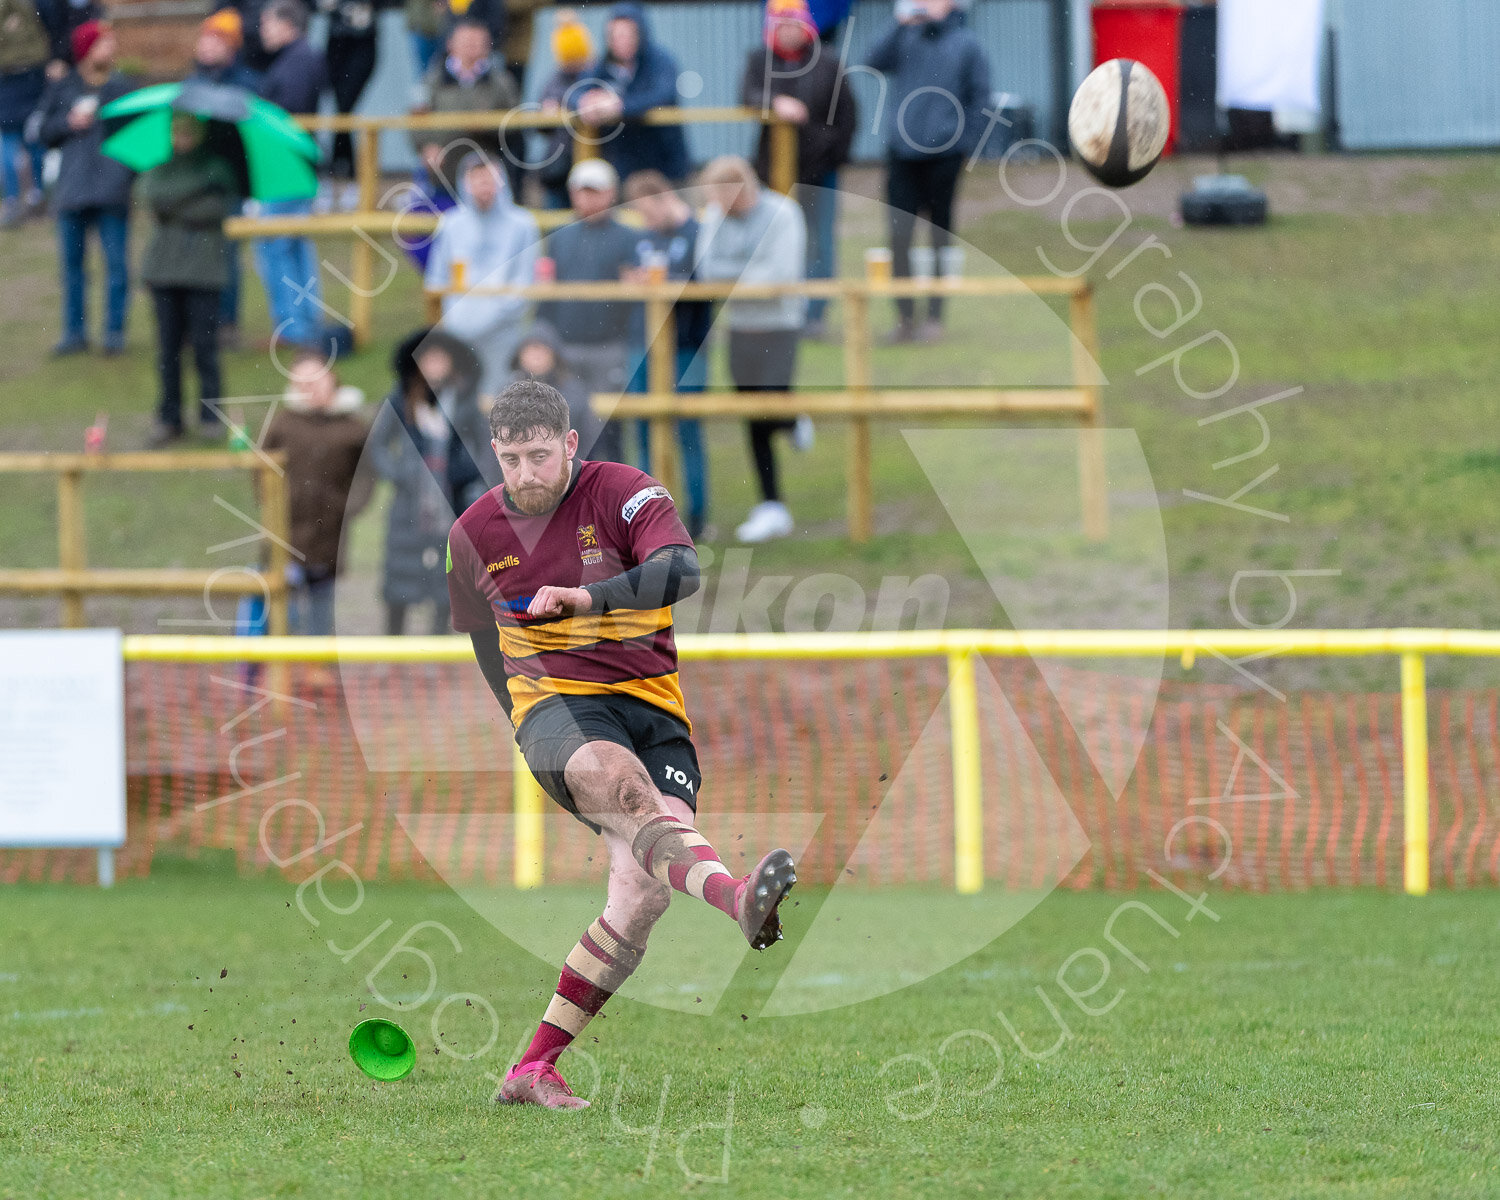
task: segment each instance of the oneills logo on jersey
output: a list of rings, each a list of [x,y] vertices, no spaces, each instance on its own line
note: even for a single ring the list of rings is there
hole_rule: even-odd
[[[509,555],[498,561],[487,564],[486,571],[491,574],[521,565],[518,557],[514,555]]]
[[[642,489],[629,498],[623,506],[621,512],[622,519],[628,524],[645,504],[652,499],[661,498],[670,499],[670,494],[666,488],[660,485],[656,485]]]
[[[601,547],[593,524],[578,527],[577,535],[581,560],[584,565],[594,565],[603,562],[603,551]]]

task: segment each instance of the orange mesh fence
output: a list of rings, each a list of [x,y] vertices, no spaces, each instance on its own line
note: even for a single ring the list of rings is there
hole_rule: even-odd
[[[1069,886],[1127,888],[1148,884],[1147,868],[1169,876],[1200,876],[1229,858],[1218,885],[1258,889],[1402,884],[1401,698],[1395,693],[1268,695],[1208,684],[1164,683],[1153,706],[1122,676],[1061,666],[1052,685],[1088,697],[1087,721],[1075,725],[1031,663],[986,658],[1015,719],[982,705],[985,885],[996,888],[1039,887],[1059,862]],[[336,857],[367,879],[443,878],[455,883],[506,885],[512,878],[510,729],[472,664],[357,664],[329,667],[134,662],[126,665],[129,840],[117,859],[120,875],[145,875],[156,854],[231,849],[245,871],[281,869],[297,880]],[[704,777],[700,811],[733,815],[734,840],[757,848],[775,836],[779,815],[815,813],[822,820],[798,867],[807,881],[952,887],[954,878],[954,819],[945,662],[940,658],[690,662],[682,670]],[[1432,882],[1439,887],[1500,882],[1500,821],[1492,821],[1500,775],[1496,691],[1434,691],[1429,694]],[[546,821],[545,878],[551,884],[603,878],[599,844],[575,821]],[[92,850],[0,850],[0,880],[93,880]],[[1115,797],[1106,779],[1125,781]]]

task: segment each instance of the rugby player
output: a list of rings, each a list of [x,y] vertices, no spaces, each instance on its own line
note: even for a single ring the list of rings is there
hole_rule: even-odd
[[[791,854],[774,849],[745,877],[736,879],[693,825],[701,777],[678,677],[670,605],[698,589],[697,553],[666,489],[644,473],[624,464],[580,460],[565,398],[546,383],[529,379],[507,385],[492,407],[489,430],[504,481],[465,511],[449,534],[448,577],[454,629],[470,634],[479,667],[513,724],[527,764],[547,794],[603,837],[610,863],[606,904],[562,966],[561,979],[530,1044],[504,1081],[494,1100],[559,1108],[585,1108],[557,1070],[557,1059],[641,962],[651,929],[667,909],[673,889],[706,902],[736,921],[752,947],[761,950],[782,938],[778,907],[796,880]]]

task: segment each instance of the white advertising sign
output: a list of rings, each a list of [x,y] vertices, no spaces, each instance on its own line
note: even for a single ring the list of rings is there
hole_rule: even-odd
[[[0,631],[0,846],[120,846],[126,832],[123,670],[121,635],[118,630],[69,630],[65,631]]]

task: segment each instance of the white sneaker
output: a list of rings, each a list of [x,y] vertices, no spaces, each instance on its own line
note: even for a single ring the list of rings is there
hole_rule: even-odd
[[[738,526],[735,534],[741,543],[758,543],[790,535],[795,529],[793,518],[784,503],[777,501],[764,501],[754,506],[745,522]]]
[[[810,416],[804,414],[797,416],[791,439],[793,447],[800,452],[805,452],[811,450],[815,444],[816,436],[815,426]]]

